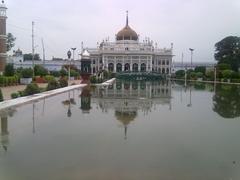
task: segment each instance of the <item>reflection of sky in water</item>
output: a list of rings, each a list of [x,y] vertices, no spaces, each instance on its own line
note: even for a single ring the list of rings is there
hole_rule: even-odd
[[[0,160],[0,179],[57,179],[179,179],[185,180],[196,179],[240,179],[239,171],[240,161],[240,145],[238,138],[240,134],[239,101],[239,86],[217,86],[215,90],[212,85],[195,84],[187,88],[174,83],[156,83],[149,82],[143,83],[137,82],[118,82],[108,89],[95,88],[90,91],[91,88],[86,88],[81,93],[77,90],[16,108],[1,113]]]

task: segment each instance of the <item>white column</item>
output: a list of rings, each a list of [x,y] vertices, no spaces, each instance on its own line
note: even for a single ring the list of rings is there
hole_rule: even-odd
[[[153,65],[152,62],[153,61],[153,57],[151,55],[150,62],[150,72],[152,72]]]
[[[141,67],[140,57],[140,55],[139,57],[138,70],[140,73]]]
[[[115,72],[116,74],[116,69],[117,59],[118,58],[114,57],[114,68],[113,72]]]
[[[132,71],[132,57],[131,55],[131,59],[130,62],[131,60],[130,65],[130,71]]]

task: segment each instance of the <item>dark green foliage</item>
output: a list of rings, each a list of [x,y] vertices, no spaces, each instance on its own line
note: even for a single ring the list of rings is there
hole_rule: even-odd
[[[55,77],[51,75],[47,75],[43,78],[48,82],[49,82],[55,79]]]
[[[23,78],[32,78],[33,76],[33,70],[30,68],[24,68],[26,69],[22,69],[21,74]]]
[[[24,61],[28,60],[32,60],[32,54],[30,53],[28,54],[24,54]],[[40,60],[40,55],[38,54],[34,54],[34,60]]]
[[[75,70],[72,70],[71,68],[70,73],[71,78],[72,77],[76,77],[80,76],[79,72]]]
[[[13,64],[7,64],[5,67],[4,75],[7,76],[14,76],[14,68]]]
[[[29,83],[24,91],[24,95],[28,96],[26,95],[32,95],[38,93],[40,93],[40,90],[37,84],[35,83],[31,83],[30,85]]]
[[[56,89],[60,87],[59,83],[57,83],[59,82],[54,79],[53,79],[49,81],[47,87],[47,91]]]
[[[67,87],[68,86],[68,82],[66,78],[60,78],[59,81],[59,86],[62,87]]]
[[[203,74],[207,73],[206,72],[206,67],[204,66],[198,66],[195,68],[195,72],[201,72]]]
[[[231,68],[232,67],[228,64],[225,63],[221,63],[217,65],[217,69],[221,71],[226,70],[230,70]]]
[[[2,90],[0,88],[0,102],[4,101],[3,94],[2,95]]]
[[[215,58],[218,62],[219,63],[225,63],[230,65],[231,69],[237,72],[240,66],[240,37],[234,36],[228,36],[219,42],[215,44]]]
[[[184,78],[185,74],[185,71],[183,70],[180,70],[176,71],[175,75],[176,73],[176,78]]]
[[[8,33],[7,36],[7,51],[10,51],[12,48],[13,47],[15,46],[15,42],[16,38],[10,33]]]
[[[222,71],[223,78],[228,79],[230,79],[232,77],[233,71],[231,70],[226,70]]]
[[[12,99],[16,99],[16,98],[20,97],[19,93],[12,93],[11,96]]]
[[[196,72],[196,77],[199,78],[203,78],[204,74],[201,72]]]
[[[58,71],[51,71],[50,74],[51,75],[55,77],[60,77],[60,72]]]
[[[68,73],[65,69],[61,69],[59,73],[61,74],[59,75],[63,77],[68,75]]]
[[[219,114],[221,116],[225,118],[233,118],[240,117],[240,100],[239,102],[240,96],[240,86],[232,85],[218,85],[216,89],[216,92],[213,98],[213,110]]]
[[[90,82],[93,84],[97,83],[97,79],[95,75],[92,75],[90,78]]]
[[[48,74],[48,70],[46,69],[41,65],[35,65],[34,69],[35,75],[36,76],[41,76],[42,77],[47,75]]]
[[[0,76],[0,86],[2,87],[6,86],[10,86],[17,85],[19,81],[19,80],[18,76],[14,75],[16,76],[5,77],[7,76]]]

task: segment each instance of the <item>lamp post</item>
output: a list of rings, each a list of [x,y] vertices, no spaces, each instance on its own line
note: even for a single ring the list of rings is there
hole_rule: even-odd
[[[192,67],[193,63],[192,65],[193,59],[193,53],[194,49],[190,48],[189,49],[191,52],[191,70],[192,68]]]
[[[73,61],[75,57],[75,52],[76,48],[71,48],[73,52]]]
[[[70,68],[71,62],[70,64],[71,60],[70,62],[71,58],[71,54],[72,54],[70,50],[67,52],[68,59],[69,61],[68,74],[68,81],[70,81]]]

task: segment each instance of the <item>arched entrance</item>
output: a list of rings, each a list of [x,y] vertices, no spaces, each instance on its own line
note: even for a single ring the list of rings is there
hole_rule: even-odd
[[[109,63],[108,66],[108,70],[109,72],[113,72],[114,70],[114,64],[113,63]]]
[[[141,65],[141,72],[145,72],[146,70],[146,65],[147,64],[143,63]]]
[[[162,69],[162,74],[165,74],[165,68]]]
[[[124,71],[130,71],[130,64],[128,63],[126,63],[124,67]]]
[[[132,68],[133,70],[133,72],[138,72],[138,64],[136,63],[134,63]]]
[[[121,72],[122,70],[122,64],[118,63],[116,69],[117,67],[117,72]]]

